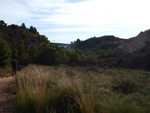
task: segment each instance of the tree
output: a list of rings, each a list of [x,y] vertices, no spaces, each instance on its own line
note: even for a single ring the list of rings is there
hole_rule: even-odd
[[[73,62],[75,61],[79,61],[80,59],[80,57],[77,53],[73,52],[70,54],[70,61],[74,61]]]
[[[22,23],[21,27],[25,29],[26,29],[26,27],[24,23]]]
[[[0,66],[4,66],[8,64],[8,58],[10,58],[11,54],[11,53],[8,43],[1,38],[0,39]]]
[[[81,60],[82,59],[85,58],[84,52],[80,49],[77,49],[76,52],[79,56]]]
[[[33,58],[37,56],[38,52],[38,51],[37,47],[33,46],[29,49],[29,55]]]
[[[22,34],[22,38],[27,38],[28,36],[28,35],[25,30],[24,28],[21,33]]]
[[[21,40],[18,45],[18,52],[19,56],[22,56],[25,52],[25,47],[24,42],[25,41]]]
[[[35,27],[31,26],[30,27],[29,31],[35,34],[37,33],[37,29]]]
[[[41,49],[39,55],[39,63],[45,64],[46,65],[54,63],[58,61],[59,59],[59,53],[56,48],[53,47],[49,45],[44,45]]]
[[[0,20],[0,26],[4,27],[7,26],[7,22],[6,24],[3,20]]]
[[[12,58],[13,58],[17,59],[18,57],[18,50],[14,48],[12,51]]]
[[[30,57],[29,56],[26,52],[25,45],[23,40],[21,40],[18,45],[18,56],[19,54],[18,59],[19,63],[22,64],[26,65],[30,63]]]

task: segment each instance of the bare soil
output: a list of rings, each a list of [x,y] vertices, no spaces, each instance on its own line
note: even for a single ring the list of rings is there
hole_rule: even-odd
[[[14,105],[15,95],[13,94],[13,90],[15,86],[14,81],[15,77],[13,76],[6,76],[8,77],[4,76],[6,77],[0,78],[0,113],[16,113],[15,110],[14,106],[15,104]]]

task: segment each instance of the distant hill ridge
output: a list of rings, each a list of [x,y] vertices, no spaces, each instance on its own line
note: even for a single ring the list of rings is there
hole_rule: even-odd
[[[75,49],[80,49],[88,51],[93,51],[97,52],[102,49],[105,50],[111,49],[114,52],[117,59],[120,59],[118,65],[122,65],[126,67],[133,68],[145,69],[149,70],[150,68],[150,30],[145,30],[147,31],[141,32],[135,37],[134,37],[127,39],[123,39],[113,36],[94,37],[93,37],[84,41],[82,41],[78,39],[71,44],[71,47]]]
[[[90,51],[95,51],[95,52],[100,50],[101,49],[105,50],[109,49],[113,49],[119,46],[124,40],[124,39],[119,38],[112,35],[107,35],[109,36],[105,35],[107,36],[97,37],[93,37],[88,39],[84,41],[80,41],[79,39],[71,44],[71,47],[75,49],[80,49]]]

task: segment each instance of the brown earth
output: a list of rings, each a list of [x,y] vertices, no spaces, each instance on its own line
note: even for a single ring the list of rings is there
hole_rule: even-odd
[[[15,86],[14,81],[15,77],[13,76],[10,76],[6,77],[0,78],[0,113],[16,113],[15,110],[14,106],[15,104],[14,105],[15,95],[13,94],[13,90]]]

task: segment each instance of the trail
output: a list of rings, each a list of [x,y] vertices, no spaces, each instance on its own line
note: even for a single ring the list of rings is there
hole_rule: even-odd
[[[14,81],[15,77],[14,76],[10,76],[8,77],[0,78],[0,113],[15,113],[14,103],[15,95],[13,95],[12,90],[12,89],[14,86]]]

